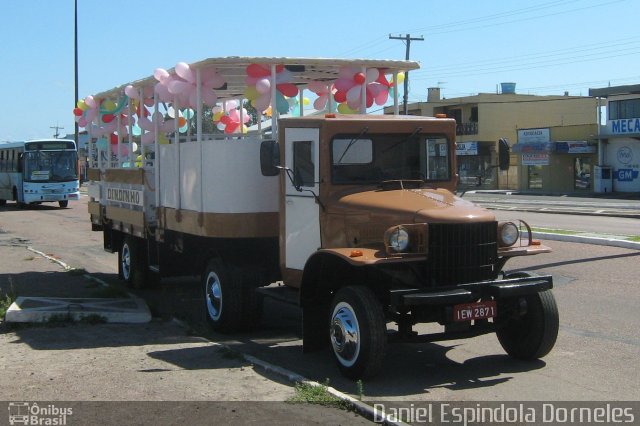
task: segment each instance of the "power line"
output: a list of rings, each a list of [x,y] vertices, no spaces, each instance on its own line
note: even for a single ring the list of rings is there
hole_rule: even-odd
[[[411,41],[424,41],[424,38],[422,36],[418,37],[413,37],[409,34],[396,36],[389,35],[389,39],[398,40],[403,40],[406,45],[406,52],[405,59],[409,61],[410,55],[410,47]],[[409,86],[408,88],[409,78],[409,73],[407,70],[405,73],[404,85],[403,106],[403,114],[408,115],[408,94]]]

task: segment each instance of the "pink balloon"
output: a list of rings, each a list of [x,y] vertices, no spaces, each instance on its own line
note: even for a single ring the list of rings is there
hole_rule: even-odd
[[[256,82],[256,89],[259,93],[264,94],[269,92],[271,88],[271,83],[269,79],[265,78],[261,79]]]
[[[173,80],[169,82],[167,86],[169,93],[176,95],[182,94],[190,90],[192,86],[191,83],[179,80]]]
[[[127,85],[124,90],[125,94],[130,98],[139,100],[140,99],[139,92],[135,87],[131,85]]]
[[[255,108],[259,111],[264,111],[269,107],[271,98],[269,93],[262,95],[255,100],[253,102]]]
[[[154,127],[152,122],[146,117],[140,117],[138,120],[138,126],[142,129],[148,131],[153,131]]]
[[[161,68],[156,68],[154,71],[154,77],[157,81],[162,82],[170,77],[170,75],[165,69]]]
[[[80,116],[77,122],[79,126],[84,128],[85,127],[87,126],[87,122],[86,118]]]
[[[150,132],[147,132],[141,136],[141,140],[142,144],[147,145],[155,142],[154,134]]]
[[[94,100],[93,96],[90,95],[85,98],[85,104],[89,106],[91,108],[96,108],[97,105],[95,99]]]
[[[193,83],[195,83],[195,76],[193,72],[188,64],[184,62],[180,62],[176,64],[175,69],[177,75],[188,82]]]
[[[362,91],[362,87],[358,85],[353,87],[347,92],[346,100],[347,98],[347,103],[351,109],[356,109],[360,107],[360,99]]]

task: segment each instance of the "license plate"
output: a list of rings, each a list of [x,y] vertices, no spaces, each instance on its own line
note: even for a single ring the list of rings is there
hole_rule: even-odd
[[[491,318],[497,316],[497,306],[496,301],[483,301],[474,303],[455,305],[453,308],[453,317],[454,321],[459,322]]]

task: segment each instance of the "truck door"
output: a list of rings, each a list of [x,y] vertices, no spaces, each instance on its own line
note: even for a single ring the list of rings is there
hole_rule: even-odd
[[[285,242],[286,268],[302,270],[309,256],[321,246],[319,218],[319,207],[312,193],[319,194],[319,128],[285,128],[285,165],[292,170],[296,181],[304,191],[298,191],[290,181],[286,178],[285,197]]]

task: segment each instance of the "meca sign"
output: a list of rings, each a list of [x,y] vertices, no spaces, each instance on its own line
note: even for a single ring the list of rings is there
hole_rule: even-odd
[[[640,133],[640,118],[635,118],[633,119],[626,119],[612,120],[610,126],[611,124],[611,132],[614,134]]]
[[[129,204],[141,206],[143,205],[143,191],[130,189],[114,188],[107,188],[107,200],[116,202]]]

